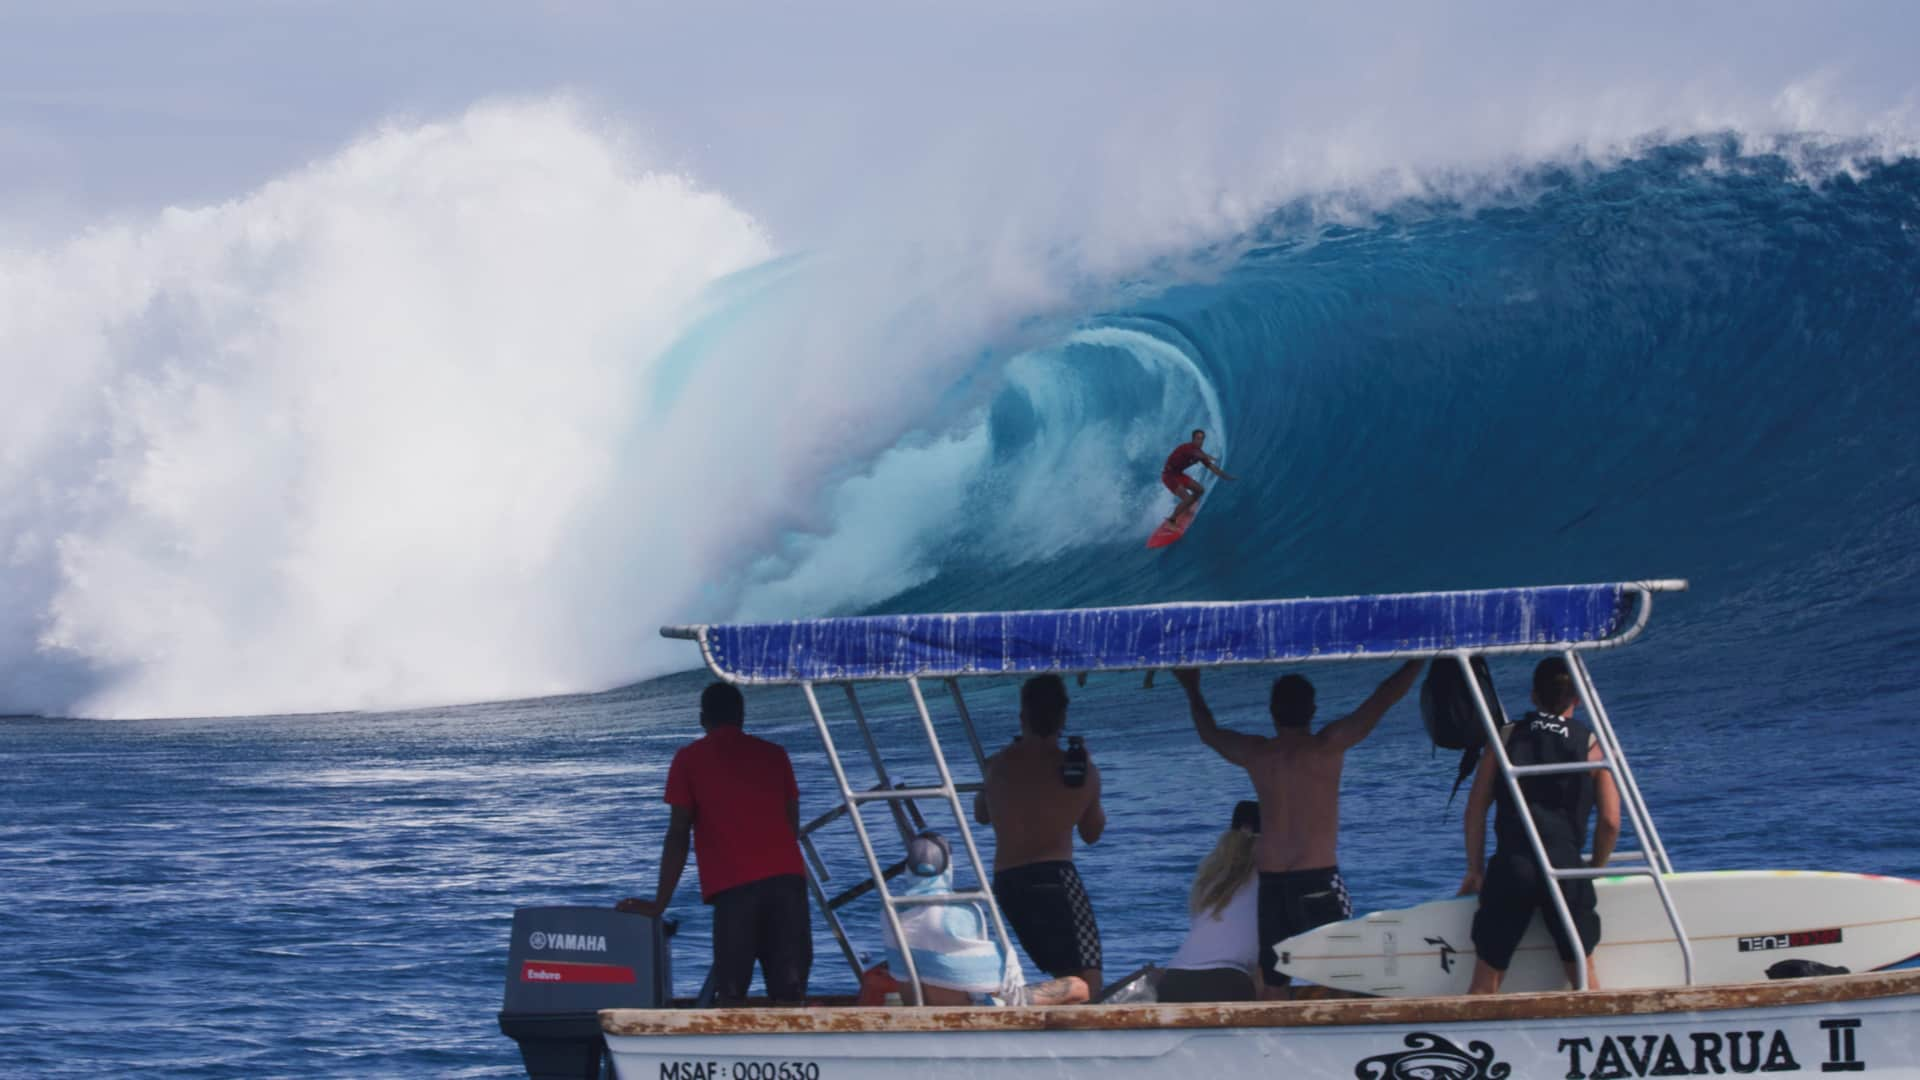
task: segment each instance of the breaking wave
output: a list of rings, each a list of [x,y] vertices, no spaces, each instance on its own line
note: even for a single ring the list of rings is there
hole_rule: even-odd
[[[389,128],[239,201],[94,230],[53,249],[0,252],[0,360],[16,401],[0,449],[0,709],[118,715],[300,711],[498,698],[600,688],[685,665],[653,636],[661,622],[868,610],[1043,606],[1689,575],[1705,595],[1688,609],[1710,639],[1805,647],[1814,617],[1853,616],[1911,646],[1920,571],[1920,451],[1910,405],[1920,387],[1920,161],[1831,141],[1678,138],[1362,194],[1342,188],[1293,193],[1180,246],[1145,245],[1136,258],[999,269],[785,250],[742,208],[558,105],[486,106],[448,123]],[[1141,545],[1170,500],[1155,480],[1160,459],[1192,426],[1208,427],[1231,472],[1187,540],[1162,554]]]

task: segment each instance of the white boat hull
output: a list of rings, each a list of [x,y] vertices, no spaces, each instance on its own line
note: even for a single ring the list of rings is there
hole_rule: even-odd
[[[855,1078],[937,1080],[1032,1073],[1050,1077],[1119,1080],[1130,1077],[1358,1077],[1362,1080],[1458,1080],[1542,1077],[1601,1080],[1629,1077],[1843,1072],[1869,1076],[1920,1077],[1920,973],[1902,972],[1859,979],[1899,979],[1903,994],[1832,999],[1805,984],[1848,980],[1804,980],[1796,993],[1781,993],[1784,984],[1709,990],[1516,995],[1498,999],[1306,1002],[1262,1005],[1081,1007],[1077,1009],[806,1009],[761,1022],[777,1010],[685,1011],[672,1021],[670,1011],[608,1011],[602,1020],[621,1080],[851,1080]]]

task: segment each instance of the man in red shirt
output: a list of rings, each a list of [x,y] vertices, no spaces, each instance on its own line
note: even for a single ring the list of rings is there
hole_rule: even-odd
[[[1191,441],[1175,448],[1164,463],[1160,481],[1181,500],[1167,520],[1171,524],[1195,502],[1205,493],[1202,485],[1185,474],[1185,470],[1199,463],[1223,480],[1234,480],[1233,476],[1222,471],[1214,458],[1202,450],[1206,435],[1203,429],[1195,429],[1191,434]]]
[[[717,1004],[739,1003],[746,998],[756,959],[771,1000],[796,1004],[803,1000],[813,957],[810,914],[802,858],[798,844],[798,790],[788,754],[778,745],[743,733],[744,699],[736,686],[715,682],[702,693],[700,722],[707,735],[677,751],[669,771],[664,795],[672,815],[661,858],[655,899],[627,898],[617,905],[618,910],[659,916],[671,901],[684,870],[691,833],[703,900],[713,908],[713,987]]]

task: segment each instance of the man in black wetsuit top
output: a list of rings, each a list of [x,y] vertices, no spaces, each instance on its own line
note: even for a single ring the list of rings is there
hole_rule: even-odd
[[[1521,818],[1501,777],[1496,754],[1481,758],[1466,809],[1465,830],[1468,869],[1459,893],[1479,893],[1479,906],[1471,931],[1478,957],[1469,993],[1495,993],[1536,910],[1542,914],[1564,964],[1569,984],[1577,985],[1577,954],[1556,912],[1549,889],[1554,886],[1538,864]],[[1605,866],[1620,832],[1620,802],[1611,773],[1604,770],[1521,777],[1519,783],[1553,867]],[[1598,740],[1587,725],[1572,717],[1579,703],[1572,673],[1564,658],[1552,657],[1538,663],[1533,676],[1533,711],[1501,731],[1513,765],[1553,764],[1603,760]],[[1584,948],[1589,988],[1597,987],[1591,956],[1601,934],[1594,883],[1587,879],[1565,879],[1560,886]],[[1490,862],[1485,856],[1485,829],[1488,806],[1495,806],[1495,851]],[[1591,863],[1581,862],[1589,817],[1598,808]]]

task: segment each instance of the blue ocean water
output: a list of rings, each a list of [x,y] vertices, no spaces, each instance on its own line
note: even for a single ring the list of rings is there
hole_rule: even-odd
[[[1193,371],[1204,379],[1235,484],[1224,487],[1180,546],[1149,555],[1134,536],[1064,547],[1011,567],[982,528],[1008,492],[983,480],[929,542],[924,580],[881,607],[923,610],[1315,594],[1683,576],[1694,590],[1661,600],[1646,638],[1593,664],[1669,847],[1680,868],[1819,868],[1920,876],[1915,780],[1920,634],[1920,433],[1920,160],[1805,177],[1782,157],[1742,157],[1729,145],[1686,142],[1612,166],[1540,170],[1470,205],[1436,201],[1334,226],[1294,206],[1224,253],[1200,283],[1153,282],[1023,358],[989,406],[996,477],[1034,472],[1040,450],[1081,429],[1154,414]],[[516,905],[605,902],[649,890],[665,816],[659,797],[670,752],[691,736],[699,675],[678,675],[609,694],[401,713],[149,721],[5,720],[0,736],[0,1071],[10,1075],[331,1076],[514,1076],[517,1055],[495,1027],[509,914]],[[1072,720],[1107,775],[1110,834],[1081,859],[1115,973],[1168,956],[1179,940],[1186,878],[1246,784],[1194,740],[1178,695],[1114,675],[1075,692]],[[1462,870],[1457,803],[1446,805],[1453,761],[1427,748],[1412,705],[1401,705],[1348,764],[1342,861],[1360,908],[1396,907],[1452,891]],[[749,727],[793,750],[809,817],[832,805],[831,783],[796,690],[751,691]],[[704,975],[707,925],[691,879],[680,893],[676,982],[690,992]],[[1257,728],[1266,674],[1238,671],[1211,682],[1222,718]],[[902,695],[869,699],[882,743],[907,762],[919,729]],[[1011,686],[981,685],[968,696],[990,745],[1011,734]],[[1358,700],[1385,669],[1316,670],[1327,714]],[[1128,482],[1147,490],[1170,440],[1121,442]],[[819,934],[815,985],[852,986],[835,945]],[[1525,664],[1495,668],[1510,703],[1523,695]],[[837,872],[852,875],[852,849],[843,836],[826,846]],[[969,770],[949,716],[948,753]],[[871,912],[853,927],[874,947]]]

